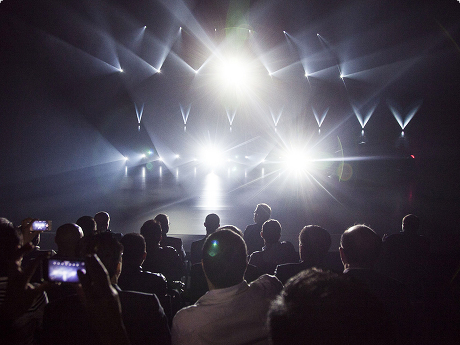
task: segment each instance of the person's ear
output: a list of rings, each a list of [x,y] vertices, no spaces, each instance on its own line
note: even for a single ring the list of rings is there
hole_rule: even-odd
[[[347,260],[346,255],[344,251],[343,247],[339,247],[339,251],[341,260],[345,268],[346,265],[348,265],[348,258]]]

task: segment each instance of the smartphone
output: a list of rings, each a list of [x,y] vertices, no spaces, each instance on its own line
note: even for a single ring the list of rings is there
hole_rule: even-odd
[[[35,231],[47,231],[51,230],[51,226],[52,222],[50,221],[37,220],[32,223],[32,230]]]
[[[45,261],[44,270],[43,275],[45,280],[52,282],[73,283],[79,283],[79,280],[77,272],[80,270],[86,273],[85,261],[77,259],[73,260],[59,259],[55,259],[51,257]]]

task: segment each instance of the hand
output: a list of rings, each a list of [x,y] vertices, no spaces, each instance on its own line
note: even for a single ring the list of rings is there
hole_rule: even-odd
[[[117,291],[113,287],[110,281],[107,271],[97,255],[93,255],[86,258],[86,274],[78,270],[78,275],[81,283],[82,289],[80,293],[90,317],[95,330],[99,335],[103,343],[121,345],[129,345],[130,343],[123,322],[121,315],[121,305]]]
[[[42,294],[49,285],[49,283],[44,283],[38,286],[33,286],[29,281],[44,258],[44,255],[37,257],[33,264],[25,269],[22,269],[20,263],[24,254],[25,254],[33,249],[33,245],[26,243],[22,247],[18,247],[8,267],[8,283],[4,302],[0,308],[0,314],[2,315],[2,319],[13,321],[28,311],[38,296]]]
[[[33,231],[32,228],[32,223],[37,219],[29,218],[24,218],[26,219],[22,220],[20,228],[23,236],[23,244],[25,244],[31,242],[40,233],[37,231]]]

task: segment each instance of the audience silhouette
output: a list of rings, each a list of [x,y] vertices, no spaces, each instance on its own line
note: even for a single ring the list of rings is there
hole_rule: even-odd
[[[162,228],[159,221],[151,219],[144,223],[139,233],[126,234],[119,242],[108,229],[108,219],[100,234],[95,233],[95,221],[90,217],[81,217],[78,221],[86,230],[73,223],[62,224],[56,231],[57,258],[71,260],[84,257],[88,270],[77,273],[82,284],[30,283],[45,255],[36,248],[38,235],[31,229],[32,219],[27,217],[18,228],[4,218],[0,218],[0,344],[94,344],[107,343],[120,345],[137,344],[249,344],[289,344],[322,343],[405,344],[458,343],[459,304],[448,292],[448,277],[438,284],[438,293],[426,298],[422,282],[427,282],[432,257],[429,240],[418,233],[420,221],[414,214],[403,217],[401,234],[381,237],[367,225],[359,224],[349,228],[341,235],[339,252],[328,253],[332,238],[326,230],[316,225],[305,226],[299,234],[299,255],[291,244],[280,242],[281,226],[276,220],[259,221],[271,212],[267,204],[259,204],[256,209],[255,224],[248,227],[244,235],[237,227],[230,225],[219,227],[220,220],[216,214],[209,214],[205,220],[206,236],[191,245],[191,257],[194,263],[187,275],[177,250],[170,246],[162,246]],[[243,237],[250,237],[256,226],[264,246],[250,255]],[[345,271],[341,274],[327,271],[326,255],[339,254]],[[173,288],[181,290],[184,277],[190,279],[187,304],[183,304],[183,296]],[[27,265],[21,265],[23,256],[35,249],[37,256]],[[109,218],[105,211],[100,218]],[[260,273],[273,273],[276,266],[275,276]]]
[[[353,282],[338,274],[313,268],[301,272],[289,280],[281,293],[272,304],[268,316],[268,321],[272,345],[331,344],[378,344],[385,345],[394,343],[394,338],[385,313],[380,303],[365,286]]]
[[[260,234],[264,242],[264,246],[261,251],[257,251],[251,254],[249,261],[249,263],[257,267],[262,274],[273,274],[278,264],[293,263],[300,261],[292,243],[286,241],[280,242],[282,229],[280,223],[276,220],[271,219],[263,222],[262,230]]]
[[[121,304],[123,321],[131,344],[146,344],[153,341],[159,344],[170,344],[170,333],[166,316],[162,307],[156,295],[130,291],[123,291],[117,286],[118,278],[122,270],[122,258],[123,246],[108,232],[92,236],[85,249],[86,255],[97,254],[107,271],[111,284],[118,294]],[[78,295],[73,295],[51,302],[46,306],[43,321],[43,342],[51,344],[99,344],[100,340],[98,330],[93,328],[85,308]]]
[[[288,281],[287,280],[303,270],[314,267],[319,268],[325,268],[325,259],[331,245],[331,236],[326,230],[319,226],[315,225],[307,225],[299,232],[299,249],[300,263],[292,263],[282,264],[277,266],[275,272],[276,277],[284,284]]]
[[[197,241],[192,242],[191,247],[190,256],[190,260],[192,265],[201,262],[202,256],[202,248],[206,238],[210,234],[215,232],[220,225],[220,217],[216,214],[212,213],[207,215],[205,219],[204,225],[206,230],[206,235],[201,239]]]
[[[186,255],[186,253],[183,247],[182,239],[176,237],[168,236],[170,222],[169,221],[169,217],[165,214],[159,214],[155,216],[154,220],[157,220],[161,225],[162,235],[162,239],[160,244],[163,248],[168,246],[172,247],[176,250],[180,257],[182,262],[184,263]]]
[[[264,203],[261,203],[256,206],[254,213],[254,220],[255,224],[249,225],[246,228],[244,232],[244,239],[246,243],[248,252],[247,254],[250,255],[254,252],[262,250],[264,242],[260,234],[263,224],[266,220],[270,219],[271,213],[271,207]]]
[[[146,221],[142,226],[140,230],[141,235],[145,238],[147,255],[145,260],[142,266],[144,270],[156,273],[160,273],[164,275],[170,285],[175,281],[180,281],[184,274],[183,264],[178,253],[173,247],[169,246],[162,247],[160,244],[162,237],[162,231],[161,224],[156,220],[152,219]]]
[[[369,227],[365,225],[359,224],[347,229],[341,236],[339,252],[344,266],[344,275],[366,285],[370,290],[382,303],[397,334],[397,340],[404,343],[410,339],[412,323],[411,316],[411,309],[409,293],[406,287],[403,283],[377,272],[373,269],[379,257],[382,245],[380,237]]]
[[[223,229],[208,236],[203,247],[203,267],[210,290],[193,305],[182,309],[176,314],[173,320],[172,335],[172,343],[176,345],[181,344],[206,344],[215,343],[236,345],[241,344],[268,343],[268,330],[266,326],[266,317],[270,301],[274,299],[283,286],[276,277],[264,275],[248,285],[243,277],[247,267],[247,249],[243,238],[231,230]]]

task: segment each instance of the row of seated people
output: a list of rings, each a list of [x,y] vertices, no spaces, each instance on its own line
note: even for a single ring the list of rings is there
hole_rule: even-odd
[[[266,219],[261,222],[259,234],[264,246],[250,255],[242,232],[234,226],[220,227],[218,215],[210,214],[205,221],[207,236],[198,244],[192,244],[191,258],[196,260],[197,252],[201,263],[196,262],[191,271],[192,278],[206,282],[207,293],[202,296],[198,295],[185,307],[180,295],[182,285],[172,282],[183,277],[184,272],[171,273],[157,262],[170,254],[156,255],[157,259],[148,264],[149,253],[161,252],[169,246],[160,246],[162,229],[159,220],[148,220],[138,233],[127,234],[118,241],[115,235],[103,230],[100,234],[84,236],[79,226],[67,223],[56,231],[57,257],[74,257],[83,254],[97,254],[121,303],[121,321],[125,336],[115,338],[93,325],[93,320],[87,315],[95,312],[83,304],[78,296],[70,292],[79,290],[79,286],[63,284],[59,287],[40,285],[39,292],[45,286],[51,301],[45,308],[43,294],[39,295],[25,314],[34,316],[34,325],[42,330],[30,338],[30,331],[18,326],[18,331],[13,327],[3,336],[28,335],[24,339],[20,336],[18,343],[74,344],[99,342],[108,338],[116,342],[126,340],[134,344],[210,344],[218,343],[233,344],[253,343],[267,344],[270,338],[273,344],[299,344],[314,341],[331,344],[339,339],[346,342],[381,343],[395,342],[406,343],[413,339],[410,292],[404,284],[379,273],[373,269],[384,246],[380,237],[369,227],[362,225],[353,226],[344,232],[341,239],[340,254],[345,271],[343,275],[327,272],[323,260],[331,245],[330,233],[318,226],[306,226],[299,235],[300,261],[290,254],[295,251],[292,245],[286,245],[285,256],[271,253],[270,248],[280,248],[279,235],[281,228],[277,221]],[[172,254],[166,262],[176,262],[175,267],[183,267],[181,258],[177,250],[168,250]],[[12,313],[4,305],[9,295],[0,293],[1,313]],[[25,225],[22,233],[23,241],[28,242],[32,234]],[[2,224],[2,233],[13,226],[5,220]],[[7,268],[2,264],[1,277],[9,276]],[[43,325],[38,327],[43,306],[44,310]],[[325,270],[304,271],[312,267],[320,267]],[[24,322],[15,319],[10,322],[23,326]],[[257,255],[262,255],[258,266],[250,263],[257,263]],[[1,262],[8,262],[8,256],[3,256]],[[76,239],[74,247],[68,243]],[[108,318],[116,318],[113,312]],[[406,236],[411,232],[406,227]],[[272,259],[282,257],[277,262]]]

